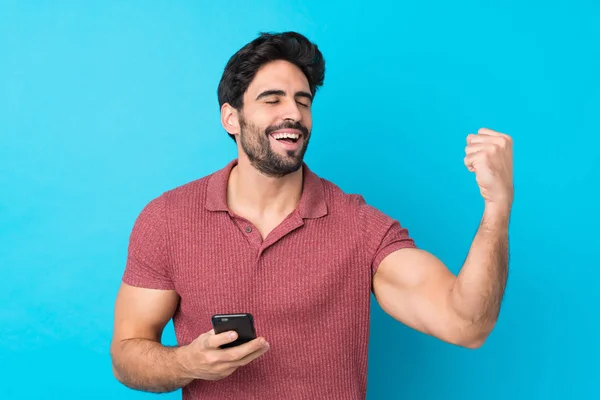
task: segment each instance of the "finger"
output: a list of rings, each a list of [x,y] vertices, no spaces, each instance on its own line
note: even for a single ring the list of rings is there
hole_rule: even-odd
[[[475,153],[481,151],[490,150],[493,148],[494,144],[488,143],[477,143],[473,144],[469,144],[465,149],[465,154],[470,154]]]
[[[486,143],[498,143],[501,137],[499,136],[483,134],[469,134],[467,137],[467,144]]]
[[[465,166],[467,167],[470,172],[475,172],[475,168],[476,164],[482,157],[484,152],[482,151],[478,151],[466,155],[464,159]]]
[[[241,345],[227,349],[223,350],[223,359],[231,362],[238,361],[244,358],[253,353],[270,348],[267,342],[263,337],[259,337]]]
[[[503,136],[503,133],[492,130],[488,128],[480,128],[478,131],[479,134],[481,134],[493,136]]]
[[[233,366],[237,367],[244,366],[248,364],[254,360],[258,358],[264,354],[269,350],[269,346],[268,345],[258,350],[247,355],[239,360],[232,363]]]
[[[225,344],[233,342],[237,339],[237,333],[234,331],[229,331],[223,332],[219,334],[215,334],[213,329],[213,334],[207,336],[205,343],[205,348],[212,349],[217,349],[221,346]]]

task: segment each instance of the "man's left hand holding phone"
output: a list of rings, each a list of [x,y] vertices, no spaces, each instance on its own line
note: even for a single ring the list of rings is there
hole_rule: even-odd
[[[248,364],[262,355],[269,350],[269,345],[264,337],[255,337],[253,321],[251,314],[224,314],[212,316],[213,329],[202,334],[189,344],[181,348],[182,363],[194,379],[211,380],[219,380],[229,376],[240,367]]]

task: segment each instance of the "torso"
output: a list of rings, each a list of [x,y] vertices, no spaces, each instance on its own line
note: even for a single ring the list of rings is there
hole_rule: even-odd
[[[312,175],[308,178],[310,190],[294,212],[283,218],[251,222],[232,213],[223,200],[214,200],[226,190],[221,183],[227,168],[211,176],[164,194],[170,275],[181,301],[173,319],[178,344],[184,345],[211,329],[211,316],[220,313],[251,313],[254,317],[257,334],[266,338],[271,349],[263,356],[220,381],[195,381],[183,389],[184,399],[200,398],[205,399],[239,398],[250,399],[365,399],[366,383],[370,301],[372,278],[371,264],[378,245],[389,228],[389,221],[375,213],[361,221],[358,197],[341,193],[337,187]]]

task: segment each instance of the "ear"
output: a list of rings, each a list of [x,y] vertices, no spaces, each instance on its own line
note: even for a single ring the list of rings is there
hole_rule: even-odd
[[[240,134],[240,126],[239,122],[238,113],[236,109],[232,107],[229,103],[224,103],[221,108],[221,121],[222,125],[227,132],[231,134]]]

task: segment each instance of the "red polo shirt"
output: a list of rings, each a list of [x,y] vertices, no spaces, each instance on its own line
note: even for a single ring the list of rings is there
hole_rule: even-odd
[[[173,319],[178,344],[183,346],[211,328],[212,314],[250,312],[254,317],[257,334],[266,337],[271,349],[261,357],[219,381],[196,380],[182,389],[183,399],[346,399],[365,399],[366,385],[370,303],[373,275],[382,259],[395,250],[415,246],[407,231],[398,222],[366,204],[360,195],[346,194],[332,183],[317,176],[304,165],[303,193],[297,208],[263,240],[258,230],[248,221],[233,214],[226,204],[226,191],[229,174],[236,160],[212,174],[169,191],[151,201],[142,211],[133,227],[123,281],[128,284],[148,288],[176,290],[181,299]]]

